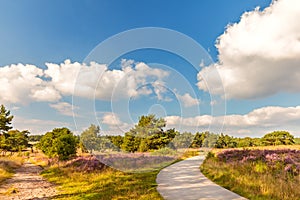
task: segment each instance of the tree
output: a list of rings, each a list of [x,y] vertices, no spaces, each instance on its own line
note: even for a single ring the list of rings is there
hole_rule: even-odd
[[[23,149],[28,147],[28,134],[29,132],[27,130],[23,131],[15,130],[11,130],[12,128],[11,124],[13,117],[10,113],[10,111],[6,109],[4,105],[1,105],[0,108],[0,149],[5,152],[9,151],[11,152],[20,151]]]
[[[41,140],[39,139],[41,139],[43,135],[29,135],[28,139],[29,139],[30,142],[37,142]]]
[[[141,141],[139,137],[137,137],[130,132],[126,132],[128,133],[125,133],[124,139],[122,145],[121,144],[121,149],[128,152],[134,152],[138,151]]]
[[[160,149],[168,145],[178,133],[178,132],[175,131],[175,129],[168,129],[170,130],[158,132],[147,137],[143,139],[142,138],[142,142],[146,143],[148,148],[149,149],[145,149],[144,147],[143,151],[151,150],[155,150]]]
[[[122,144],[121,146],[122,150],[132,152],[139,151],[144,152],[150,150],[155,150],[161,148],[165,146],[175,137],[176,133],[174,129],[172,129],[165,131],[163,129],[166,125],[166,121],[162,118],[157,118],[151,114],[146,116],[141,116],[138,123],[130,131],[126,133]]]
[[[195,135],[194,139],[193,139],[191,147],[195,148],[199,148],[203,146],[203,142],[205,139],[207,135],[207,132],[202,132],[204,133],[197,132]]]
[[[76,154],[77,139],[76,138],[71,131],[67,128],[56,128],[51,131],[52,132],[47,132],[41,139],[38,145],[38,149],[39,147],[43,152],[44,153],[51,158],[56,157],[60,160],[66,160],[70,158],[72,156]]]
[[[295,137],[288,132],[286,131],[274,131],[274,132],[266,134],[262,139],[263,144],[266,145],[290,145],[295,143],[294,138]]]
[[[119,136],[108,136],[112,144],[116,147],[118,148],[116,149],[120,149],[123,143],[124,138],[122,136],[118,135]]]
[[[10,130],[11,128],[12,130],[11,122],[13,118],[13,117],[14,116],[10,115],[10,111],[5,109],[4,105],[1,105],[0,110],[0,135],[1,133],[3,134],[8,133],[6,132]]]
[[[202,147],[208,147],[210,148],[215,147],[218,139],[218,135],[216,134],[207,132],[204,140],[203,143]]]
[[[183,133],[178,133],[172,142],[176,148],[186,148],[190,147],[193,141],[194,137],[195,136],[191,133],[189,132],[185,132]]]
[[[21,151],[21,150],[26,148],[29,147],[28,141],[28,137],[29,131],[25,130],[26,131],[13,130],[9,130],[8,132],[1,136],[0,137],[0,148],[5,152],[10,151],[12,154],[12,152]]]
[[[233,137],[227,135],[221,134],[218,138],[215,145],[216,148],[233,148],[237,147],[237,143]]]
[[[100,127],[93,124],[91,124],[89,128],[85,130],[81,133],[80,141],[84,146],[84,147],[92,153],[92,151],[98,149],[98,135],[100,132]]]
[[[145,137],[161,132],[163,132],[163,129],[166,125],[166,121],[162,118],[156,118],[155,115],[151,114],[147,116],[141,116],[138,123],[134,128],[130,130],[130,132],[142,138]]]

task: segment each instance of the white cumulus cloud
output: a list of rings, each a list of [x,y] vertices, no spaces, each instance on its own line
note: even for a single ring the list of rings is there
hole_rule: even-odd
[[[4,66],[0,68],[0,101],[7,104],[11,103],[18,104],[26,104],[32,101],[56,101],[61,98],[60,94],[54,88],[41,78],[44,74],[43,70],[33,65],[27,65],[19,64],[15,65]]]
[[[268,7],[262,11],[258,8],[253,11],[244,13],[239,22],[229,25],[226,29],[225,33],[218,38],[216,46],[219,53],[218,57],[219,62],[211,66],[204,67],[198,74],[198,87],[203,90],[208,91],[214,94],[222,94],[223,90],[222,85],[217,82],[215,76],[208,75],[213,73],[215,67],[218,70],[222,80],[227,98],[246,99],[251,99],[265,97],[281,92],[292,92],[296,93],[300,92],[300,72],[299,68],[300,64],[300,24],[298,20],[300,17],[300,0],[276,0]],[[210,87],[206,87],[205,80]]]
[[[59,103],[50,104],[48,105],[52,108],[58,111],[60,114],[68,116],[76,116],[75,112],[73,112],[73,110],[78,109],[78,108],[67,102],[57,102]]]
[[[144,84],[161,81],[170,74],[166,71],[161,69],[149,67],[147,64],[141,62],[135,63],[131,60],[121,60],[122,69],[108,69],[106,65],[93,62],[86,64],[67,60],[60,64],[50,63],[45,63],[47,69],[44,70],[33,65],[27,65],[19,64],[0,67],[0,101],[6,104],[25,104],[36,101],[53,102],[58,102],[64,96],[70,96],[72,95],[92,99],[94,98],[102,100],[113,100],[122,98],[135,97],[142,95],[149,95],[153,91],[142,89]],[[52,104],[53,107],[61,104]]]
[[[242,134],[245,136],[257,136],[262,135],[269,131],[280,130],[290,130],[297,134],[299,131],[298,126],[300,119],[300,106],[292,107],[288,107],[270,106],[256,109],[244,115],[234,114],[236,115],[215,116],[205,115],[187,118],[182,117],[178,116],[167,116],[165,119],[167,122],[168,127],[179,127],[188,129],[188,127],[196,128],[197,127],[204,129],[209,127],[210,125],[219,126],[224,126],[224,133],[239,136]]]
[[[181,103],[183,103],[184,108],[185,107],[189,107],[196,106],[200,104],[200,100],[196,98],[194,98],[188,93],[183,94],[185,95],[181,95],[177,94],[177,96]]]

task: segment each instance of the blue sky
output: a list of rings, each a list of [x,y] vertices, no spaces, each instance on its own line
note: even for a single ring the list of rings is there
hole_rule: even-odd
[[[189,1],[130,1],[126,0],[100,1],[0,1],[0,68],[2,88],[0,100],[11,109],[15,117],[15,128],[28,129],[34,134],[39,134],[58,126],[67,126],[77,133],[92,123],[99,123],[103,130],[113,134],[128,130],[140,115],[153,112],[167,119],[170,127],[175,127],[183,131],[204,131],[208,129],[220,131],[237,136],[259,136],[270,131],[282,129],[291,131],[294,135],[300,135],[297,127],[300,91],[297,86],[299,59],[297,32],[299,25],[292,22],[299,15],[298,2],[294,0],[280,0],[271,6],[271,0]],[[105,63],[106,54],[97,55],[92,51],[102,42],[117,34],[133,29],[145,27],[158,27],[172,30],[185,35],[201,45],[211,58],[211,63],[196,69],[186,59],[172,53],[156,49],[145,49],[133,51],[119,56],[113,63]],[[77,74],[75,69],[80,69],[88,74],[77,77],[74,96],[70,83]],[[217,70],[224,85],[217,85],[215,78],[207,76],[212,70]],[[99,90],[94,100],[91,96],[96,88],[88,88],[92,82]],[[99,63],[88,67],[82,64],[86,60]],[[111,46],[112,51],[116,51],[120,46]],[[126,74],[125,67],[129,67],[132,71]],[[204,82],[210,86],[210,90],[205,89]],[[113,97],[112,90],[119,93]],[[282,116],[287,119],[281,120],[277,117]],[[286,81],[288,77],[292,77],[290,81]],[[100,73],[103,75],[99,82]],[[63,70],[73,71],[68,73]],[[207,77],[204,81],[201,77]]]

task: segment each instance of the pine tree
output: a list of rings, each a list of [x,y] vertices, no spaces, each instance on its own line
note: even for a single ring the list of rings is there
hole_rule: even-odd
[[[1,105],[0,112],[0,134],[2,134],[7,133],[11,128],[12,130],[11,122],[13,118],[13,117],[14,116],[10,115],[10,111],[6,109],[4,105]]]

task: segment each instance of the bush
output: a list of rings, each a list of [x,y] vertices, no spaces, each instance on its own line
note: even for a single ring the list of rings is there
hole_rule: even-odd
[[[46,133],[41,139],[37,147],[42,150],[45,154],[51,158],[56,157],[60,160],[66,160],[70,158],[72,156],[76,154],[77,139],[69,129],[65,128],[55,128],[57,129],[53,129],[53,131],[49,132]]]

